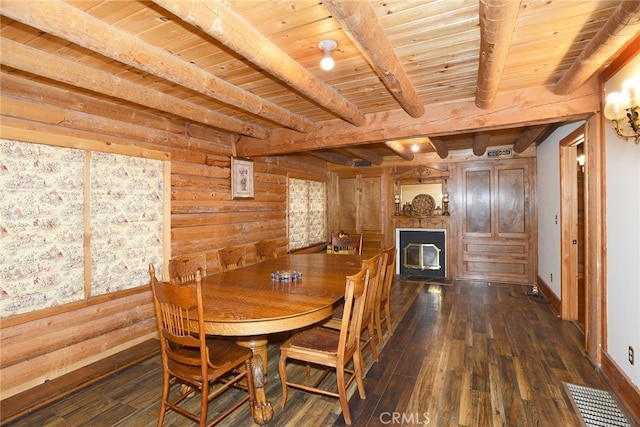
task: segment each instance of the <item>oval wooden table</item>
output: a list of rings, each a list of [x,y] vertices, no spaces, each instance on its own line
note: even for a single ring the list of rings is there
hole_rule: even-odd
[[[208,276],[202,279],[203,289],[204,319],[206,334],[238,337],[238,344],[248,346],[257,356],[256,363],[261,364],[266,375],[268,334],[294,330],[311,325],[331,316],[334,305],[344,297],[346,276],[357,273],[361,267],[361,257],[356,255],[330,255],[323,253],[287,255],[242,268]],[[270,420],[273,412],[264,395],[263,378],[256,378],[256,402],[252,407],[252,413],[256,422],[262,425]],[[277,271],[297,271],[303,275],[299,280],[287,282],[273,281],[270,276]]]

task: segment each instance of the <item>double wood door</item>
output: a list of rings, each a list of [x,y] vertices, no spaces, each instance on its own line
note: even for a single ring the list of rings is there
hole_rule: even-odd
[[[460,183],[458,196],[461,211],[452,216],[457,222],[460,235],[457,241],[457,270],[458,278],[529,284],[534,283],[534,276],[537,263],[536,239],[537,231],[535,205],[535,158],[526,158],[474,163],[460,166],[458,178]]]
[[[337,172],[330,181],[332,184],[329,197],[329,222],[332,232],[343,230],[349,233],[363,233],[363,255],[374,255],[389,244],[385,239],[390,215],[389,207],[386,201],[392,200],[391,191],[389,185],[390,179],[387,171],[375,170],[350,170]]]

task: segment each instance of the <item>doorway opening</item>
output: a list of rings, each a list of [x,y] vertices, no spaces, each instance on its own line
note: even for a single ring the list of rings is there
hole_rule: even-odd
[[[561,236],[561,274],[562,278],[561,301],[561,317],[566,320],[574,320],[584,333],[586,329],[586,316],[588,300],[588,296],[585,290],[585,252],[584,248],[585,236],[585,196],[584,192],[585,184],[585,168],[586,164],[585,151],[585,126],[582,126],[560,141],[560,184],[561,202],[560,206],[562,231]]]

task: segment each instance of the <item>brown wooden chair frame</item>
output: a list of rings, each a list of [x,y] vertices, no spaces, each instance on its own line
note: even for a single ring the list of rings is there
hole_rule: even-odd
[[[169,262],[169,274],[170,280],[174,283],[184,283],[195,280],[196,271],[200,270],[202,278],[207,276],[206,267],[206,257],[203,253],[199,255],[185,255],[172,258]]]
[[[200,270],[196,270],[195,281],[185,284],[157,281],[154,266],[150,265],[149,270],[158,330],[160,334],[161,353],[163,369],[163,387],[158,426],[162,426],[166,412],[170,409],[203,426],[210,426],[216,424],[248,400],[253,409],[255,400],[252,362],[253,354],[251,350],[240,346],[230,341],[207,338],[204,331],[201,274]],[[247,394],[207,425],[208,403],[231,387],[245,389]],[[197,391],[201,396],[200,409],[199,414],[190,411],[180,404]],[[170,397],[170,388],[175,384],[181,384],[181,390],[177,397]],[[192,326],[194,322],[199,326],[195,331]],[[185,392],[184,385],[188,387]]]
[[[380,286],[383,272],[382,259],[382,255],[378,254],[368,259],[362,261],[362,265],[368,268],[369,276],[364,312],[360,327],[361,343],[360,347],[361,351],[370,345],[373,360],[378,362],[378,352],[375,340],[375,305],[379,286]],[[322,324],[322,326],[333,329],[341,329],[344,306],[342,305],[335,309],[332,318]]]
[[[356,236],[347,236],[341,237],[337,234],[332,235],[331,245],[332,253],[339,254],[354,254],[361,255],[362,249],[363,238],[363,234],[361,233]]]
[[[347,389],[355,378],[361,400],[366,398],[363,379],[364,371],[359,342],[360,336],[359,332],[366,302],[368,279],[368,269],[364,266],[357,274],[346,277],[344,312],[340,330],[336,330],[319,327],[308,329],[295,335],[280,346],[281,353],[279,361],[279,371],[282,387],[282,408],[286,405],[288,387],[292,387],[306,391],[339,398],[342,411],[347,425],[351,425],[351,418],[348,404]],[[327,368],[313,386],[288,381],[286,363],[287,359],[293,359],[324,366]],[[337,393],[319,387],[331,368],[335,369],[336,373]],[[353,359],[353,370],[347,369],[346,365]],[[307,380],[309,376],[309,365],[307,365]]]
[[[391,287],[395,277],[396,261],[396,248],[395,246],[382,251],[382,264],[383,274],[378,289],[375,306],[375,326],[378,336],[378,342],[383,343],[382,323],[386,322],[387,331],[389,336],[393,335],[393,332],[390,313],[390,303]]]
[[[246,266],[246,248],[243,246],[238,246],[236,247],[229,247],[223,248],[219,250],[219,256],[220,266],[222,271],[226,271]]]
[[[272,258],[278,258],[277,248],[277,244],[276,240],[264,240],[255,243],[255,253],[257,262],[261,262],[267,259]]]

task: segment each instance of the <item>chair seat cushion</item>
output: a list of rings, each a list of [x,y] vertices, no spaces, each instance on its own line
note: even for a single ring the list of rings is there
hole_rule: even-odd
[[[210,365],[217,367],[223,367],[230,364],[234,366],[254,356],[251,349],[239,345],[231,341],[207,338],[207,344],[210,354]]]
[[[327,353],[337,353],[339,341],[339,331],[318,327],[316,327],[302,332],[294,336],[288,343],[293,347],[311,349]]]
[[[210,357],[209,364],[210,368],[209,373],[209,377],[216,377],[231,370],[253,356],[252,352],[249,348],[243,347],[229,341],[214,339],[207,339],[207,345]],[[201,380],[201,369],[199,365],[200,359],[198,348],[190,347],[181,347],[183,348],[170,350],[172,357],[169,358],[168,363],[169,370],[176,375],[193,379]]]

